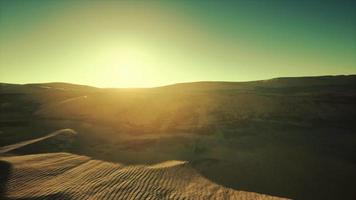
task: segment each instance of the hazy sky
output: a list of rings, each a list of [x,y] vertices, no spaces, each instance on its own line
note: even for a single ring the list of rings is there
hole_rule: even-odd
[[[112,1],[62,1],[0,0],[0,82],[18,83],[49,82],[67,82],[91,85],[102,87],[149,87],[181,82],[209,80],[230,81],[243,81],[285,76],[324,75],[335,74],[356,74],[356,1],[328,0],[311,1],[267,0],[225,1],[138,1],[134,2]]]

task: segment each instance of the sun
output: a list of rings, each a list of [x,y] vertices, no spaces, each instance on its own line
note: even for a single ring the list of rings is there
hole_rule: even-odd
[[[147,87],[147,84],[152,77],[150,77],[149,73],[154,67],[154,63],[152,59],[152,54],[144,48],[131,45],[131,46],[127,45],[127,46],[120,47],[115,49],[111,49],[106,67],[107,73],[107,78],[115,85],[119,87],[131,88],[134,87]]]
[[[124,85],[127,87],[131,87],[137,85],[137,83],[138,83],[144,80],[145,78],[140,70],[140,66],[133,62],[119,62],[118,66],[117,67],[115,75],[117,76],[118,80],[120,83],[120,85]]]
[[[100,75],[100,79],[105,81],[103,82],[110,87],[127,88],[133,88],[152,87],[158,84],[157,79],[162,75],[162,69],[165,69],[161,61],[161,57],[155,46],[136,39],[127,39],[125,40],[121,40],[103,43],[98,51],[100,53],[94,56],[98,57],[95,67],[97,72],[96,77]]]

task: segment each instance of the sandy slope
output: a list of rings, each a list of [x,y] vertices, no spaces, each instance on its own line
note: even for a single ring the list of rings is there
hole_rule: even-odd
[[[0,198],[13,200],[26,199],[76,199],[80,200],[85,199],[280,199],[275,197],[250,192],[238,191],[223,187],[212,182],[202,176],[185,161],[172,160],[153,165],[136,165],[126,166],[114,163],[91,159],[90,157],[77,155],[68,153],[47,153],[43,154],[39,154],[15,156],[4,156],[0,157]],[[60,134],[75,133],[75,131],[68,129],[62,129],[43,137],[22,142],[0,148],[0,153],[7,153],[25,146],[40,142],[44,140],[56,137]]]
[[[2,167],[2,176],[7,177],[3,184],[6,183],[4,198],[13,199],[113,199],[280,199],[274,197],[248,192],[232,190],[218,185],[208,180],[197,173],[187,162],[181,161],[169,161],[154,165],[147,165],[125,166],[119,164],[94,160],[88,157],[65,153],[52,153],[48,154],[39,154],[20,156],[2,157],[1,165],[7,165],[8,167]]]

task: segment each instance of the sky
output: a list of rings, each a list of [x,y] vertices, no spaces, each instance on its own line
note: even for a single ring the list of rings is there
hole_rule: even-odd
[[[356,1],[331,0],[314,0],[304,1],[279,0],[193,1],[110,1],[78,0],[74,1],[34,0],[0,0],[0,82],[13,83],[65,82],[102,87],[152,87],[182,82],[207,81],[243,81],[267,79],[278,77],[313,76],[323,75],[356,74]]]

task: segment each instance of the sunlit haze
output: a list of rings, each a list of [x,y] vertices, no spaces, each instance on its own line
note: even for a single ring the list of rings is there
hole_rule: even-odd
[[[273,5],[264,1],[227,1],[223,3],[212,1],[154,1],[150,2],[94,1],[8,1],[0,0],[0,82],[17,83],[52,82],[66,82],[104,87],[152,87],[181,82],[202,81],[244,81],[286,76],[302,76],[348,74],[356,74],[356,15],[354,11],[355,2],[351,1],[294,1],[273,1]]]

